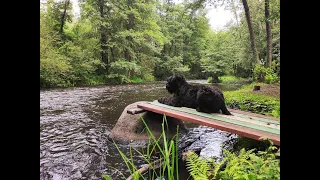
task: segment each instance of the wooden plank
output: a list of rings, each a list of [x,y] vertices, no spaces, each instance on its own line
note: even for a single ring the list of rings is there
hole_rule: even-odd
[[[132,114],[132,115],[141,113],[146,111],[146,110],[139,108],[131,108],[133,109],[128,109],[127,112],[128,114]]]
[[[169,106],[167,105],[155,102],[148,102],[148,104],[151,104],[160,107],[162,107],[173,110],[183,112],[190,114],[193,114],[199,116],[208,118],[214,120],[222,121],[223,122],[237,125],[245,127],[263,131],[270,132],[268,133],[280,134],[280,129],[281,128],[277,129],[269,125],[263,126],[259,124],[252,123],[244,121],[240,121],[236,119],[230,117],[234,117],[232,116],[227,116],[223,117],[219,116],[221,114],[219,113],[213,113],[211,114],[207,113],[199,112],[194,109],[189,108],[187,111],[185,108]],[[253,119],[250,120],[249,118],[248,118],[249,121],[257,121]]]
[[[245,118],[240,116],[240,117],[236,115],[232,116],[230,116],[222,114],[216,114],[214,115],[219,116],[232,119],[236,120],[250,123],[263,126],[265,127],[269,127],[277,129],[281,130],[280,129],[280,125],[264,122],[253,120],[255,119]]]
[[[247,122],[264,126],[269,127],[271,126],[278,129],[280,128],[280,121],[272,120],[271,121],[271,117],[266,118],[251,116],[243,114],[233,112],[232,114],[235,116],[230,116],[222,114],[219,114],[217,113],[213,115],[224,117],[227,118],[236,119],[238,120]],[[191,108],[183,107],[181,107],[181,108],[191,112],[196,112],[196,110]],[[156,104],[154,103],[153,103],[151,104]],[[244,113],[246,113],[245,111]]]
[[[246,114],[242,114],[234,112],[232,112],[232,114],[238,117],[242,117],[248,119],[250,119],[263,122],[272,124],[276,124],[280,125],[280,120],[271,119],[273,118],[269,117],[268,119],[266,118],[259,117],[247,115]],[[246,113],[245,111],[244,113]]]
[[[268,137],[275,145],[279,145],[280,147],[280,135],[267,132],[254,129],[241,126],[224,122],[211,119],[206,117],[202,117],[184,112],[181,112],[174,110],[162,107],[161,107],[146,103],[141,103],[137,105],[137,107],[143,109],[168,116],[172,117],[193,123],[211,127],[232,133],[237,134],[241,136],[250,138],[262,141],[259,137]]]
[[[280,121],[280,119],[278,118],[268,116],[260,114],[258,114],[250,112],[244,111],[233,109],[228,109],[230,112],[237,113],[241,114],[255,117],[259,117],[268,119]]]

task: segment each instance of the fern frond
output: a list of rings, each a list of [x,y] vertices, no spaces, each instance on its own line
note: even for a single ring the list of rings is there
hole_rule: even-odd
[[[216,178],[218,174],[218,173],[221,169],[221,167],[226,161],[226,159],[224,159],[219,162],[221,163],[214,163],[213,166],[214,167],[213,172],[213,177]]]
[[[207,160],[199,158],[199,156],[195,153],[191,151],[186,154],[186,159],[187,169],[191,175],[195,180],[207,180],[209,175],[210,166],[210,162]]]

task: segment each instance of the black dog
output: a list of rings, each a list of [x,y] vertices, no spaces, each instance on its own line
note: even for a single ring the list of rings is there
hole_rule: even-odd
[[[168,105],[178,107],[186,107],[193,108],[200,112],[211,113],[219,113],[221,109],[223,114],[232,115],[227,109],[225,104],[225,100],[223,94],[219,88],[214,86],[194,85],[187,83],[184,77],[177,75],[173,75],[175,76],[170,76],[167,80],[166,88],[170,94],[173,94],[173,97],[165,97],[158,99],[158,102]]]

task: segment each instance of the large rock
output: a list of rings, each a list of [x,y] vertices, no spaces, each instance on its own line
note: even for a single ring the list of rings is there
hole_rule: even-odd
[[[138,103],[144,102],[145,101],[140,101],[129,105],[124,109],[116,124],[110,132],[109,137],[111,139],[117,143],[126,144],[132,143],[141,144],[148,142],[149,136],[141,119],[141,117],[143,118],[151,131],[155,137],[160,137],[162,130],[163,115],[151,112],[146,112],[139,114],[132,115],[127,113],[127,109],[136,108]],[[179,132],[183,134],[187,132],[187,128],[182,121],[174,118],[166,117],[168,123],[168,127],[167,136],[169,138],[173,137],[177,130],[177,125],[179,125]]]

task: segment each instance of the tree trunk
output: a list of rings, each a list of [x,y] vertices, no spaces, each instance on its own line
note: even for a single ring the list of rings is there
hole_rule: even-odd
[[[237,6],[234,1],[233,3],[232,1],[232,9],[231,9],[234,14],[236,21],[238,27],[240,27],[240,25],[237,12]],[[241,32],[239,29],[238,33],[239,31],[239,38],[241,38]]]
[[[112,62],[115,62],[114,47],[110,47],[111,54],[112,58]]]
[[[213,80],[212,82],[215,83],[220,83],[219,77],[216,75],[214,75],[212,76]]]
[[[165,43],[163,46],[162,52],[161,52],[163,57],[167,55],[166,54],[167,48],[165,47],[167,47]]]
[[[253,91],[257,91],[261,89],[261,86],[254,86],[254,87]]]
[[[66,0],[65,3],[64,9],[61,19],[60,34],[64,33],[63,32],[63,28],[66,20],[66,17],[67,9],[70,3],[70,0]]]
[[[248,26],[249,33],[250,37],[251,47],[253,52],[253,56],[255,59],[258,64],[259,62],[259,58],[255,43],[254,33],[253,32],[251,19],[250,14],[249,8],[247,2],[247,0],[242,0],[242,1],[244,8],[247,22]]]
[[[271,67],[272,59],[272,40],[271,25],[270,21],[269,4],[269,0],[265,0],[265,12],[266,26],[267,42],[267,58],[268,66]]]
[[[101,60],[104,64],[105,62],[105,64],[107,68],[109,64],[108,59],[108,47],[106,46],[107,42],[107,38],[106,33],[108,32],[106,32],[107,30],[104,25],[101,25],[100,28],[100,37],[101,51],[102,49],[101,54]],[[103,20],[104,16],[104,0],[99,0],[99,6],[100,16]]]
[[[171,58],[171,55],[172,49],[175,43],[175,41],[173,40],[169,41],[171,42],[171,45],[169,49],[169,55]]]
[[[126,38],[129,44],[128,45],[126,49],[125,50],[125,55],[124,55],[126,60],[131,61],[132,58],[129,52],[129,48],[132,48],[130,44],[132,42],[132,38],[131,36],[127,36]],[[129,15],[128,14],[128,19],[127,30],[130,30],[134,28],[134,21],[133,23],[134,17],[134,15],[131,11]],[[130,0],[126,1],[128,2],[128,4],[129,9],[132,5],[134,0]]]

